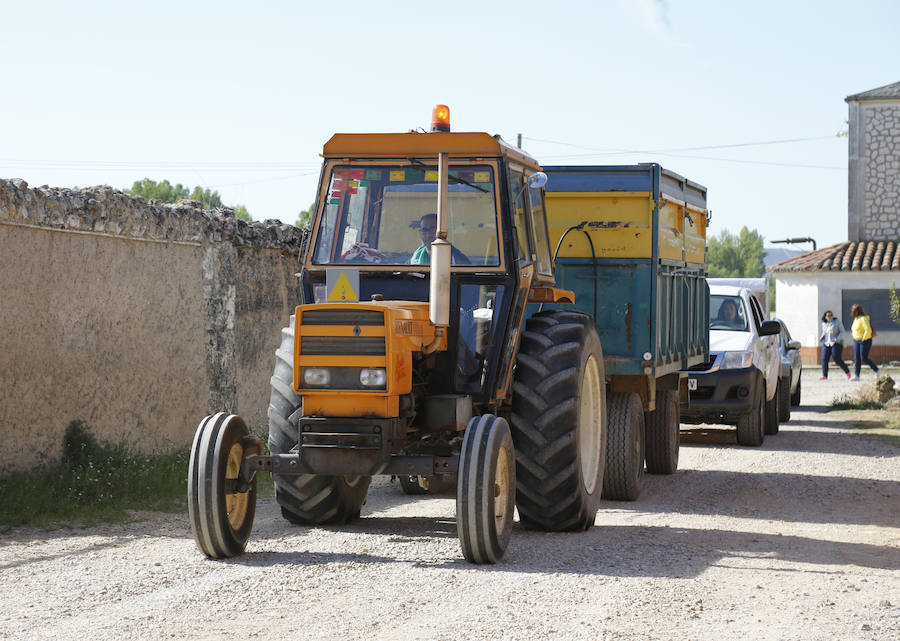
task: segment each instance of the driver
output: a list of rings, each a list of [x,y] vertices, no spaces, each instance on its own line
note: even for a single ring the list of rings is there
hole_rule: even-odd
[[[732,300],[726,299],[721,304],[718,312],[717,319],[732,327],[738,327],[743,325],[742,321],[738,317],[738,312],[736,303]]]
[[[421,217],[419,221],[418,229],[422,245],[417,248],[410,259],[409,263],[415,265],[430,265],[430,247],[436,236],[437,221],[437,217],[436,213],[428,213]],[[451,265],[469,265],[470,261],[461,251],[451,245]]]

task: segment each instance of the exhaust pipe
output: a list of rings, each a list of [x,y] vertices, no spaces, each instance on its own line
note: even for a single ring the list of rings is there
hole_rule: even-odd
[[[448,154],[442,151],[438,156],[438,194],[436,232],[435,240],[431,243],[430,262],[430,284],[429,307],[431,323],[437,327],[448,327],[450,310],[450,285],[451,243],[447,240],[448,196]]]

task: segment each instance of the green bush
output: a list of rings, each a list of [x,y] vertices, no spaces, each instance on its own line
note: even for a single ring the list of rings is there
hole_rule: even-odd
[[[76,520],[83,523],[125,519],[128,510],[170,510],[183,508],[186,491],[189,450],[185,448],[148,455],[138,453],[124,443],[116,445],[98,442],[83,421],[73,421],[65,430],[62,461],[22,472],[11,472],[0,476],[0,526],[40,525],[52,522]]]

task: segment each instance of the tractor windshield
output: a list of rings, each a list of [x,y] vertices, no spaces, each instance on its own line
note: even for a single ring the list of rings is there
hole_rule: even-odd
[[[397,266],[429,265],[430,260],[430,244],[435,235],[438,182],[437,166],[413,165],[354,165],[332,167],[324,212],[318,228],[313,259],[314,264],[390,265]],[[488,165],[449,165],[448,234],[452,246],[450,263],[454,266],[499,266],[494,168]]]

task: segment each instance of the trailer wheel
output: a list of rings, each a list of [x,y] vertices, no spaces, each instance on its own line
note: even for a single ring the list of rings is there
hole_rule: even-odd
[[[800,405],[801,401],[801,390],[802,376],[798,381],[797,389],[791,396],[791,406],[795,407]]]
[[[255,514],[256,496],[256,481],[255,476],[245,491],[239,491],[235,486],[243,459],[247,456],[258,453],[257,440],[245,440],[249,432],[243,420],[235,415],[219,413],[204,418],[197,428],[190,456],[188,483],[188,508],[192,531],[198,547],[208,557],[218,559],[236,556],[243,552],[250,535]]]
[[[358,517],[365,501],[371,478],[367,476],[273,475],[277,501],[285,518],[293,524],[308,525],[331,523],[346,523]],[[295,423],[289,420],[300,407],[300,397],[293,393],[292,383],[293,369],[294,318],[292,314],[289,326],[282,330],[282,342],[277,351],[274,372],[271,378],[271,393],[268,411],[269,427],[268,445],[272,454],[281,454],[297,450],[299,433]]]
[[[606,409],[605,374],[602,350],[593,319],[585,314],[567,311],[549,311],[536,314],[527,320],[517,356],[513,390],[511,425],[516,451],[516,502],[521,523],[528,528],[549,531],[583,530],[593,526],[601,497],[606,455]]]
[[[672,474],[676,471],[678,462],[680,441],[680,404],[677,390],[665,390],[657,392],[656,410],[644,414],[646,444],[646,462],[647,472],[653,474]]]
[[[510,429],[505,419],[489,414],[485,414],[471,419],[465,431],[458,470],[456,504],[457,530],[463,555],[470,562],[479,564],[496,563],[503,557],[510,539],[513,523],[515,484],[515,455]]]
[[[635,393],[615,393],[609,395],[608,438],[606,468],[603,486],[603,497],[610,500],[633,501],[639,497],[643,481],[645,453],[644,424],[644,415],[640,396]]]
[[[752,409],[749,413],[739,417],[737,423],[737,441],[739,445],[746,446],[760,446],[764,439],[765,409],[765,396],[764,383],[757,387],[755,402]]]
[[[780,423],[785,423],[789,421],[791,417],[791,405],[790,382],[790,377],[779,379],[778,402],[778,419]]]
[[[775,396],[770,400],[765,402],[765,412],[764,435],[776,435],[779,431],[779,408],[781,403],[780,398],[782,388],[779,380],[776,384],[776,389]]]

